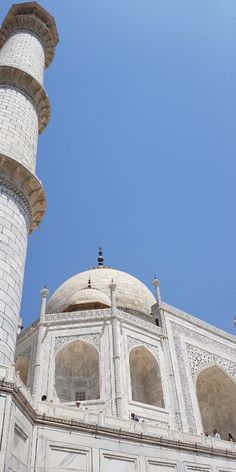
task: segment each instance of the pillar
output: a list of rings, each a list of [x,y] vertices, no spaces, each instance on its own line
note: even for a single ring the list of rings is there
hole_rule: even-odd
[[[121,363],[120,354],[119,325],[118,320],[116,316],[116,289],[117,285],[113,282],[109,285],[111,296],[111,317],[112,329],[113,351],[113,363],[114,373],[115,395],[115,408],[117,417],[122,417],[122,395],[121,372]]]
[[[33,383],[32,388],[32,392],[33,396],[39,400],[44,392],[41,392],[40,387],[41,389],[41,361],[42,345],[43,337],[45,332],[44,321],[44,316],[46,311],[46,307],[47,297],[49,292],[45,286],[41,291],[41,307],[38,328],[38,334],[36,350],[34,369]]]
[[[0,364],[8,366],[13,362],[19,318],[28,236],[40,223],[45,211],[45,196],[42,184],[35,174],[38,134],[42,132],[47,125],[50,115],[50,104],[46,93],[43,87],[43,77],[45,67],[49,66],[53,58],[55,47],[58,41],[58,36],[54,20],[46,11],[35,2],[13,5],[3,23],[0,33],[0,206]]]

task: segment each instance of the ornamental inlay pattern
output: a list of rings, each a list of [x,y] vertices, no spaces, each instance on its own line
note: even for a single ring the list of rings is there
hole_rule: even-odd
[[[174,342],[179,368],[182,391],[185,407],[186,416],[189,428],[189,432],[193,433],[197,433],[196,424],[194,414],[194,410],[192,402],[192,392],[191,392],[187,373],[186,366],[189,361],[186,357],[186,355],[183,351],[181,341],[181,337],[183,336],[189,340],[193,340],[204,346],[205,345],[209,351],[214,352],[220,351],[224,353],[226,357],[235,358],[236,360],[236,350],[229,347],[230,346],[220,344],[216,341],[208,337],[178,324],[174,322],[171,322],[172,332],[173,332]],[[228,362],[225,359],[224,362]]]
[[[117,310],[117,316],[125,321],[131,322],[131,323],[147,329],[150,331],[155,332],[155,334],[162,334],[162,329],[153,324],[153,322],[151,318],[150,321],[148,321],[137,316],[131,315],[131,314],[127,312],[123,312],[119,310]]]
[[[219,356],[200,349],[197,347],[191,345],[187,345],[187,349],[188,351],[191,369],[192,376],[196,378],[200,369],[205,366],[215,364],[222,368],[236,383],[236,364]]]
[[[127,308],[125,307],[119,307],[117,308],[123,312],[127,313],[144,320],[148,322],[149,323],[154,324],[154,319],[152,315],[153,314],[148,315],[136,310]]]
[[[70,343],[70,342],[78,340],[80,341],[84,341],[94,345],[97,348],[99,348],[100,333],[92,333],[90,334],[80,335],[64,336],[60,336],[55,338],[55,340],[54,349],[55,353],[62,347],[66,344]]]
[[[177,315],[180,319],[185,320],[189,323],[190,322],[191,322],[195,325],[204,329],[208,329],[211,333],[216,334],[220,336],[225,339],[231,340],[231,341],[235,342],[235,336],[220,329],[214,326],[210,325],[210,324],[191,315],[166,303],[162,302],[162,308],[164,311],[168,311],[169,313]]]
[[[127,336],[128,351],[135,347],[146,347],[154,356],[156,358],[159,360],[159,355],[158,348],[142,340],[136,338],[130,337],[132,336]]]
[[[44,320],[47,321],[58,321],[62,320],[64,321],[77,319],[92,318],[102,318],[110,315],[111,313],[110,309],[103,309],[101,310],[90,310],[84,311],[70,312],[66,312],[49,314],[45,314],[44,316]]]
[[[17,355],[17,357],[22,357],[27,358],[30,362],[31,356],[31,346],[29,346],[26,348],[21,353],[20,351]]]

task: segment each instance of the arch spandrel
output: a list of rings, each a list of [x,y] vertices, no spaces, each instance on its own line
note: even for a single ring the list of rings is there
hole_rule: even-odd
[[[236,363],[235,363],[228,359],[220,356],[211,352],[199,348],[199,347],[187,344],[187,348],[189,359],[191,371],[192,375],[196,382],[198,376],[200,372],[209,367],[213,366],[217,366],[221,369],[236,383]]]
[[[88,344],[93,346],[99,353],[100,333],[93,333],[91,334],[78,335],[66,336],[58,336],[55,338],[54,349],[55,354],[65,347],[68,346],[74,342],[78,341],[82,341],[87,343]]]
[[[141,340],[137,338],[134,338],[130,336],[127,336],[127,343],[129,355],[133,348],[140,347],[144,347],[153,355],[155,359],[158,364],[158,366],[160,361],[159,356],[159,352],[158,347]]]
[[[203,365],[200,365],[197,371],[195,372],[194,377],[195,387],[197,384],[198,378],[200,374],[204,372],[204,371],[214,367],[217,368],[225,375],[236,385],[236,377],[229,372],[221,365],[217,362],[216,361],[212,361],[207,364]]]

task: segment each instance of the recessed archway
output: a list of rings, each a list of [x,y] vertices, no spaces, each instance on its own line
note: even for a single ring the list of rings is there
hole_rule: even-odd
[[[236,385],[226,373],[220,368],[216,366],[212,366],[205,369],[198,375],[197,382],[197,394],[202,420],[203,428],[205,433],[211,433],[215,427],[223,440],[228,438],[228,433],[232,433],[235,438],[236,434]]]
[[[164,402],[163,395],[160,372],[159,366],[154,356],[149,351],[149,350],[142,346],[139,346],[132,349],[129,356],[130,366],[130,370],[132,394],[132,400],[139,402],[164,408]]]
[[[16,372],[19,372],[20,377],[23,383],[27,386],[28,376],[29,366],[29,362],[27,358],[26,357],[18,356],[16,359],[15,364],[15,368]]]
[[[62,402],[68,402],[78,400],[91,400],[100,398],[99,377],[99,356],[95,347],[85,342],[78,340],[67,345],[58,352],[55,359],[55,387],[58,398]]]

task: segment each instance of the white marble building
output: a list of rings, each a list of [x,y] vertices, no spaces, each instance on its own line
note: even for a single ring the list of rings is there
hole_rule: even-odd
[[[13,5],[3,24],[0,34],[0,161],[1,170],[0,191],[0,398],[0,472],[52,471],[105,472],[236,472],[236,444],[227,440],[230,432],[236,439],[236,338],[161,301],[158,280],[153,281],[155,297],[142,282],[127,273],[105,266],[101,250],[98,259],[98,265],[69,279],[47,301],[48,293],[46,287],[41,290],[41,311],[38,319],[16,337],[19,324],[19,311],[28,234],[41,222],[45,208],[45,199],[42,185],[34,173],[38,132],[43,131],[49,118],[50,110],[49,100],[43,88],[43,72],[52,60],[58,38],[54,19],[35,2]],[[215,428],[220,432],[221,441],[205,436]],[[136,422],[131,419],[131,413],[138,415],[141,421]],[[76,407],[76,400],[82,401],[83,409]]]

